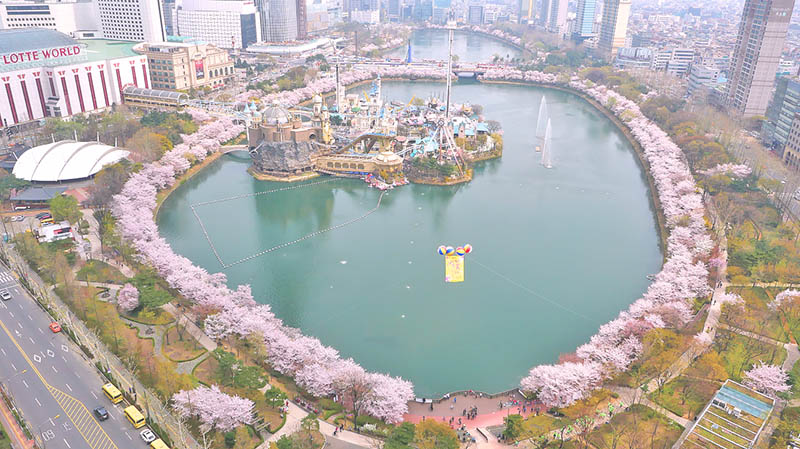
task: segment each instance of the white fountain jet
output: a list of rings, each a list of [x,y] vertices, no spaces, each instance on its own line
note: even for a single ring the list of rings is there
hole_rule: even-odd
[[[535,133],[536,142],[535,143],[535,148],[537,152],[542,151],[542,147],[544,142],[544,136],[546,128],[547,121],[549,120],[548,113],[548,109],[545,97],[543,95],[540,104]]]
[[[552,168],[552,160],[551,126],[551,122],[548,118],[544,135],[544,141],[542,150],[542,154],[541,163],[544,167],[549,169]]]

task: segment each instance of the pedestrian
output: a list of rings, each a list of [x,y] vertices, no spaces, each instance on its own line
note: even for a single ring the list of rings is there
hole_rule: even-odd
[[[430,406],[430,410],[433,411],[434,408],[433,403],[431,400]]]
[[[457,401],[457,397],[453,397],[453,403],[456,403]]]
[[[461,426],[462,426],[462,420],[460,417],[458,420],[458,425]]]
[[[450,406],[450,410],[453,410],[454,409],[454,405],[452,403]]]
[[[466,409],[467,408],[463,409],[462,414],[462,416],[466,416]]]
[[[423,414],[422,419],[423,423],[425,421],[425,417]]]

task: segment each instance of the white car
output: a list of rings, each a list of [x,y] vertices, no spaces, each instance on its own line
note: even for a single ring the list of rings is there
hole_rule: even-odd
[[[0,291],[0,298],[4,301],[10,300],[12,297],[8,291],[6,290],[2,290],[4,291]]]
[[[156,436],[155,435],[149,428],[146,428],[140,432],[140,435],[143,441],[147,444],[148,444],[156,440]]]

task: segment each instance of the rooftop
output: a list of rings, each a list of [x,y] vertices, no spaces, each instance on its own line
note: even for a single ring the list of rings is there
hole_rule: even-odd
[[[84,51],[87,55],[89,61],[97,61],[134,56],[138,56],[138,53],[134,52],[133,48],[138,42],[126,41],[119,41],[104,39],[87,39],[76,41],[79,43],[85,45]]]
[[[697,418],[683,445],[684,448],[704,448],[739,449],[752,447],[758,438],[774,406],[774,400],[742,385],[728,379],[718,391],[703,411]]]
[[[67,35],[58,31],[41,28],[22,28],[18,29],[4,29],[0,30],[0,54],[33,50],[54,48],[64,46],[73,45],[77,42]]]

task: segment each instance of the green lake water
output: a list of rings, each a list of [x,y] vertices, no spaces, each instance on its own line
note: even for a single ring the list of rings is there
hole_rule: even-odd
[[[453,53],[459,56],[459,62],[490,62],[495,55],[505,58],[515,58],[521,53],[517,48],[507,44],[500,40],[473,33],[456,31],[454,34]],[[448,34],[446,30],[438,29],[417,30],[411,35],[412,61],[419,61],[423,59],[446,60],[448,53]],[[405,60],[407,53],[407,45],[387,52],[386,57],[393,58],[401,58]]]
[[[486,118],[500,121],[504,129],[505,151],[502,159],[480,163],[470,184],[448,187],[409,185],[387,192],[379,210],[365,219],[224,270],[232,287],[249,282],[258,301],[270,304],[278,317],[354,359],[367,368],[404,377],[414,382],[417,396],[432,396],[463,388],[495,392],[515,387],[532,365],[555,362],[559,354],[571,352],[643,293],[649,283],[645,276],[659,271],[661,260],[658,235],[647,184],[632,148],[610,121],[583,100],[567,93],[522,86],[471,83],[457,83],[453,93],[454,101],[482,104]],[[380,193],[358,180],[341,180],[199,207],[197,211],[226,264],[361,215],[375,206]],[[189,207],[193,203],[279,188],[287,184],[257,181],[246,172],[250,162],[245,152],[226,155],[180,187],[166,200],[158,218],[160,231],[175,250],[213,273],[221,269]],[[541,95],[547,96],[552,120],[554,169],[544,169],[532,138]],[[466,258],[466,281],[460,284],[444,284],[444,260],[436,252],[437,246],[468,244],[475,248]],[[384,99],[404,101],[443,90],[439,83],[384,82]]]

